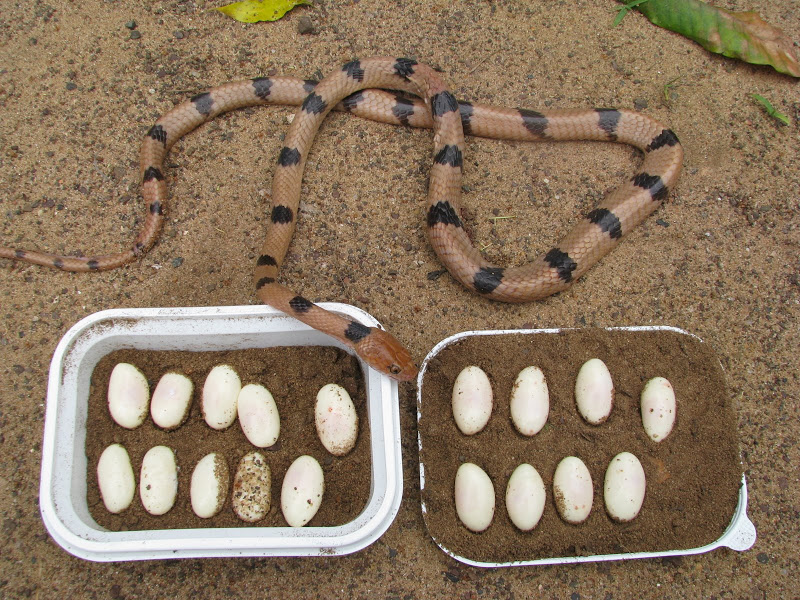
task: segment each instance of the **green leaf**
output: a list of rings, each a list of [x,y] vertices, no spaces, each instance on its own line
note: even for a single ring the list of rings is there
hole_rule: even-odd
[[[245,0],[215,8],[215,9],[238,21],[248,23],[254,23],[262,21],[274,21],[279,19],[296,6],[301,5],[309,5],[312,3],[308,0]]]
[[[769,100],[758,94],[754,94],[756,93],[750,95],[763,106],[768,115],[788,126],[790,123],[788,116],[781,113],[775,109]]]

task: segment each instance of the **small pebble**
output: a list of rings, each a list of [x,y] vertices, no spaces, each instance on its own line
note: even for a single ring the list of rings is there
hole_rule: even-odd
[[[133,20],[132,20],[125,23],[125,27],[130,30],[133,30],[137,28],[137,23]]]
[[[138,31],[131,31],[130,35],[130,39],[135,40],[137,40],[141,38],[142,36],[142,34]]]
[[[297,32],[302,35],[307,34],[314,34],[315,32],[313,24],[311,20],[308,16],[302,16],[298,21],[297,28]]]

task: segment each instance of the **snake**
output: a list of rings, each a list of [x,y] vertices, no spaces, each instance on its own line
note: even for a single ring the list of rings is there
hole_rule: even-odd
[[[540,299],[565,290],[612,249],[663,202],[679,177],[683,159],[683,149],[675,133],[650,117],[634,111],[609,108],[546,110],[513,109],[456,100],[434,68],[408,58],[375,57],[351,61],[318,82],[287,76],[270,76],[230,82],[196,95],[163,114],[147,132],[140,149],[140,175],[147,216],[132,246],[123,252],[98,256],[66,256],[0,246],[0,257],[71,271],[100,271],[119,267],[140,258],[155,243],[163,223],[167,201],[164,158],[175,141],[221,113],[240,108],[265,104],[298,106],[279,153],[272,183],[272,200],[265,239],[255,266],[254,284],[259,300],[331,336],[353,350],[369,366],[397,381],[411,381],[419,371],[409,351],[389,332],[324,309],[279,282],[278,275],[293,236],[299,208],[303,170],[316,133],[329,112],[335,109],[384,123],[434,129],[433,161],[430,172],[426,221],[429,243],[451,276],[477,295],[504,302],[525,302]],[[473,246],[461,217],[460,198],[465,134],[513,141],[554,141],[581,140],[624,143],[640,149],[645,156],[640,170],[593,207],[557,245],[526,265],[506,268],[492,264]]]

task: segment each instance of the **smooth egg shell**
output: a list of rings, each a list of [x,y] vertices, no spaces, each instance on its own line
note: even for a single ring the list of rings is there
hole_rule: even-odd
[[[490,382],[485,372],[477,366],[468,366],[461,371],[454,382],[452,397],[452,410],[457,427],[466,435],[472,435],[482,430],[486,425],[491,415],[493,403],[493,395]]]
[[[317,512],[320,506],[324,492],[324,477],[322,469],[316,459],[307,455],[299,457],[291,464],[284,477],[281,492],[281,509],[286,522],[292,527],[301,527],[310,521]]]
[[[322,444],[330,453],[336,456],[346,455],[355,446],[358,433],[358,418],[355,407],[347,391],[341,386],[334,384],[327,384],[320,389],[317,395],[315,409],[315,421],[317,433]]]
[[[145,376],[133,365],[126,363],[119,363],[113,368],[109,381],[107,398],[109,411],[114,421],[121,426],[128,429],[133,429],[141,425],[147,414],[150,395],[148,382]]]
[[[607,512],[615,520],[621,522],[631,521],[639,514],[645,497],[646,483],[645,474],[641,464],[636,456],[628,452],[622,452],[614,457],[610,462],[606,471],[604,483],[604,499]]]
[[[150,414],[155,424],[164,429],[170,430],[179,427],[184,421],[188,415],[194,386],[191,380],[183,374],[175,373],[166,373],[160,379],[152,395],[150,406]]]
[[[247,522],[256,522],[264,518],[271,508],[271,471],[263,454],[254,451],[245,455],[240,461],[233,479],[232,506],[235,513],[239,518]]]
[[[139,488],[141,502],[147,512],[154,515],[162,515],[169,511],[173,506],[177,495],[178,485],[177,467],[173,451],[167,446],[155,446],[148,451],[143,458],[141,467]]]
[[[193,471],[190,486],[190,497],[192,508],[197,516],[203,518],[210,518],[217,514],[222,508],[227,497],[230,479],[227,463],[221,454],[214,452],[205,456],[198,462]]]
[[[546,494],[544,483],[537,470],[529,464],[523,463],[514,470],[508,481],[505,500],[507,512],[513,524],[522,531],[529,531],[535,528],[541,518],[545,506]]]
[[[129,507],[133,499],[135,488],[134,474],[127,450],[121,444],[112,444],[105,449],[98,460],[97,469],[97,479],[101,497],[107,510],[114,514],[122,512]]]
[[[265,448],[274,445],[278,439],[280,432],[280,418],[275,401],[271,393],[263,386],[256,384],[248,384],[242,388],[238,395],[237,404],[237,412],[240,425],[247,439],[256,447]]]
[[[214,429],[220,430],[225,429],[231,425],[237,416],[237,400],[241,387],[241,380],[233,368],[227,365],[217,365],[211,370],[206,378],[202,394],[202,410],[204,418],[207,424]]]
[[[598,425],[606,421],[610,414],[613,406],[615,390],[609,370],[602,360],[594,358],[584,363],[578,373],[575,386],[575,397],[578,410],[585,421],[593,425]]]
[[[549,413],[549,393],[544,373],[538,367],[530,366],[523,369],[518,375],[512,388],[510,402],[510,411],[512,422],[519,433],[526,436],[532,436],[539,432],[546,423]]]
[[[655,442],[661,442],[669,435],[673,428],[676,416],[676,400],[674,390],[670,382],[662,377],[656,377],[649,380],[645,385],[641,394],[641,411],[643,427],[648,436]]]
[[[454,494],[456,511],[459,518],[466,527],[472,531],[479,532],[486,530],[492,522],[495,509],[495,494],[493,485],[491,480],[484,470],[472,463],[464,463],[458,468],[455,479]]]
[[[591,511],[593,500],[593,486],[591,476],[583,461],[576,457],[570,456],[561,460],[557,467],[553,477],[553,486],[554,500],[559,514],[564,521],[573,524],[578,524],[586,520]]]

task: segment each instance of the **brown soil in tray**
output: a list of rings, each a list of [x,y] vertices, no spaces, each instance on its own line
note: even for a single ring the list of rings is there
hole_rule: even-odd
[[[238,372],[243,384],[258,383],[267,387],[274,396],[281,419],[280,438],[274,447],[263,450],[272,474],[272,506],[267,516],[254,526],[286,526],[280,507],[280,487],[285,473],[292,461],[303,454],[314,456],[321,464],[325,478],[325,490],[321,507],[308,526],[336,526],[352,521],[366,507],[371,487],[371,457],[365,385],[361,369],[356,359],[341,350],[329,347],[283,347],[222,352],[195,352],[120,350],[103,357],[93,372],[87,423],[86,455],[88,459],[87,498],[90,514],[102,526],[113,531],[179,528],[252,526],[236,518],[229,499],[219,514],[209,519],[197,518],[191,509],[189,487],[193,466],[205,455],[213,451],[221,452],[226,458],[232,479],[241,457],[256,448],[245,437],[237,420],[225,431],[215,431],[206,425],[200,410],[200,396],[206,375],[215,364],[229,364]],[[137,491],[131,506],[119,515],[109,514],[100,498],[96,475],[97,461],[104,448],[116,441],[128,450],[138,485],[141,461],[147,450],[156,445],[167,445],[175,451],[179,470],[179,487],[175,506],[164,516],[151,516],[142,507]],[[107,406],[107,385],[111,370],[119,362],[128,362],[138,367],[149,380],[151,393],[162,374],[172,370],[185,373],[195,385],[191,411],[186,423],[169,433],[157,427],[148,416],[143,425],[134,430],[126,430],[112,422]],[[314,420],[314,406],[318,390],[326,383],[338,383],[350,393],[359,417],[359,435],[355,448],[345,457],[334,457],[325,450],[317,437]]]
[[[692,336],[667,331],[634,332],[595,330],[577,330],[554,334],[473,336],[447,346],[429,363],[423,384],[419,426],[425,481],[422,492],[427,530],[438,543],[459,556],[482,562],[506,562],[568,556],[687,549],[708,544],[718,539],[728,525],[736,507],[741,476],[735,417],[719,363],[710,347]],[[614,523],[605,512],[602,494],[605,471],[612,457],[621,451],[633,452],[640,460],[647,476],[646,496],[639,517],[627,524]],[[460,370],[471,364],[480,366],[490,377],[494,394],[493,414],[486,428],[474,436],[464,436],[456,427],[450,406],[452,386]],[[453,488],[456,470],[462,462],[474,462],[485,470],[495,484],[496,504],[494,520],[487,530],[477,535],[461,524],[454,509]],[[559,461],[570,454],[582,458],[591,473],[595,492],[592,512],[586,522],[575,527],[560,520],[552,500],[552,477]],[[529,439],[517,433],[510,420],[508,405],[511,387],[521,368],[538,365],[546,375],[550,396],[550,416],[543,430]],[[543,478],[548,497],[542,519],[532,532],[522,534],[508,519],[504,501],[506,483],[514,468],[525,461],[533,465]],[[610,418],[600,426],[587,425],[575,410],[574,379],[582,363],[597,356],[609,366],[617,394]],[[676,391],[677,421],[670,436],[659,444],[651,442],[642,429],[638,398],[645,382],[656,375],[668,378]]]

